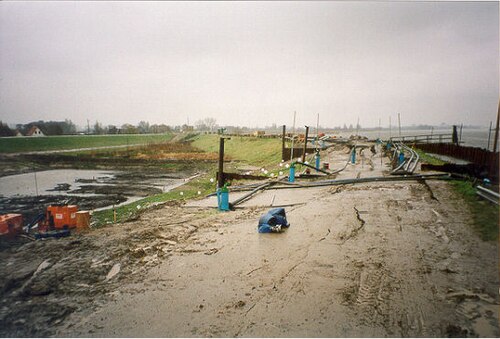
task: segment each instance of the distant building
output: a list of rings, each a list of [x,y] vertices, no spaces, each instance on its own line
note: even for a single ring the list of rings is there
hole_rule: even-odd
[[[17,128],[14,132],[16,137],[20,137],[24,136]]]
[[[254,131],[253,135],[256,136],[256,137],[265,135],[265,131]]]
[[[26,135],[26,136],[37,137],[45,136],[45,134],[36,126],[32,126]]]

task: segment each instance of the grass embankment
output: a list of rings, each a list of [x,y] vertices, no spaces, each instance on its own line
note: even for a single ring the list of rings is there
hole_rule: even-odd
[[[165,193],[155,195],[121,206],[115,208],[116,212],[116,220],[118,223],[132,220],[138,216],[144,211],[158,204],[177,201],[184,201],[198,197],[204,196],[215,191],[215,183],[210,182],[211,173],[207,173],[206,175],[196,178],[177,188]],[[114,211],[112,207],[108,209],[94,212],[92,219],[97,227],[114,222]]]
[[[239,161],[254,166],[263,167],[276,166],[281,160],[281,140],[274,138],[238,137],[233,137],[225,141],[225,155],[230,159]],[[192,140],[192,145],[206,152],[219,152],[219,135],[197,135]]]
[[[474,223],[474,228],[479,234],[483,240],[488,241],[498,240],[499,230],[499,207],[479,197],[476,193],[476,189],[472,181],[467,180],[465,181],[457,181],[459,180],[450,182],[455,191],[461,195],[467,203],[471,211]]]
[[[204,196],[216,190],[216,183],[215,179],[217,168],[217,163],[207,163],[205,169],[206,173],[169,192],[148,197],[132,203],[125,205],[116,208],[117,222],[122,222],[133,219],[149,207],[159,203],[178,201],[183,201]],[[247,137],[233,137],[225,142],[225,151],[226,159],[237,161],[242,164],[269,168],[269,174],[277,172],[281,158],[281,142],[277,139],[270,139]],[[179,140],[184,141],[190,141],[191,144],[186,145],[186,149],[192,150],[193,148],[208,155],[218,153],[219,149],[219,135],[193,135],[193,134]],[[93,218],[97,226],[113,222],[113,208],[100,211],[94,213]],[[148,153],[145,151],[140,151],[141,154]],[[151,145],[151,149],[158,146]]]
[[[124,146],[138,144],[146,144],[166,142],[172,139],[173,134],[153,134],[141,135],[85,135],[63,136],[30,137],[0,138],[0,153],[16,153],[37,151],[66,150],[82,148],[113,146]]]
[[[420,162],[427,163],[433,165],[443,165],[446,163],[445,162],[424,152],[418,149],[415,149],[414,147],[414,149],[418,154],[420,158]]]
[[[487,201],[479,197],[476,193],[476,189],[472,180],[453,180],[451,183],[452,188],[465,200],[472,214],[475,231],[480,235],[483,240],[488,241],[497,240],[499,233],[498,225],[499,221],[499,211],[498,207]],[[420,150],[416,150],[423,162],[435,165],[443,165],[445,162],[430,155]]]

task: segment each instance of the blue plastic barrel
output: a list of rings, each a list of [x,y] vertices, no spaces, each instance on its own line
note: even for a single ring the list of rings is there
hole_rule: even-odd
[[[290,182],[294,182],[295,180],[295,167],[293,164],[290,168],[289,176],[288,181]]]
[[[217,190],[218,209],[222,211],[229,211],[229,192],[227,188],[225,187],[222,188]]]

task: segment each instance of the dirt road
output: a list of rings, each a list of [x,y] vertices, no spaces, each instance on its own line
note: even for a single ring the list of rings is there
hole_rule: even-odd
[[[224,213],[201,207],[165,205],[142,215],[138,220],[97,230],[69,239],[30,243],[1,253],[0,275],[4,287],[0,306],[1,336],[37,335],[109,337],[166,337],[219,336],[263,337],[442,336],[499,336],[498,319],[498,243],[484,242],[472,231],[472,220],[464,202],[442,181],[423,182],[371,183],[344,186],[267,191],[246,202],[237,211]],[[258,217],[268,209],[271,203],[285,206],[291,227],[282,234],[257,234]],[[340,177],[376,176],[387,170],[387,160],[364,154],[356,166],[350,164]],[[338,166],[348,157],[340,150],[331,158],[333,166]]]

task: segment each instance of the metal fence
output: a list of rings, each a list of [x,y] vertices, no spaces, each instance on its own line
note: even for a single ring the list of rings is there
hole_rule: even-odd
[[[455,158],[471,162],[480,170],[486,172],[489,177],[498,182],[499,174],[499,152],[494,153],[491,151],[480,148],[462,146],[449,143],[429,143],[427,144],[417,144],[416,147],[428,153],[432,153],[449,156]]]

